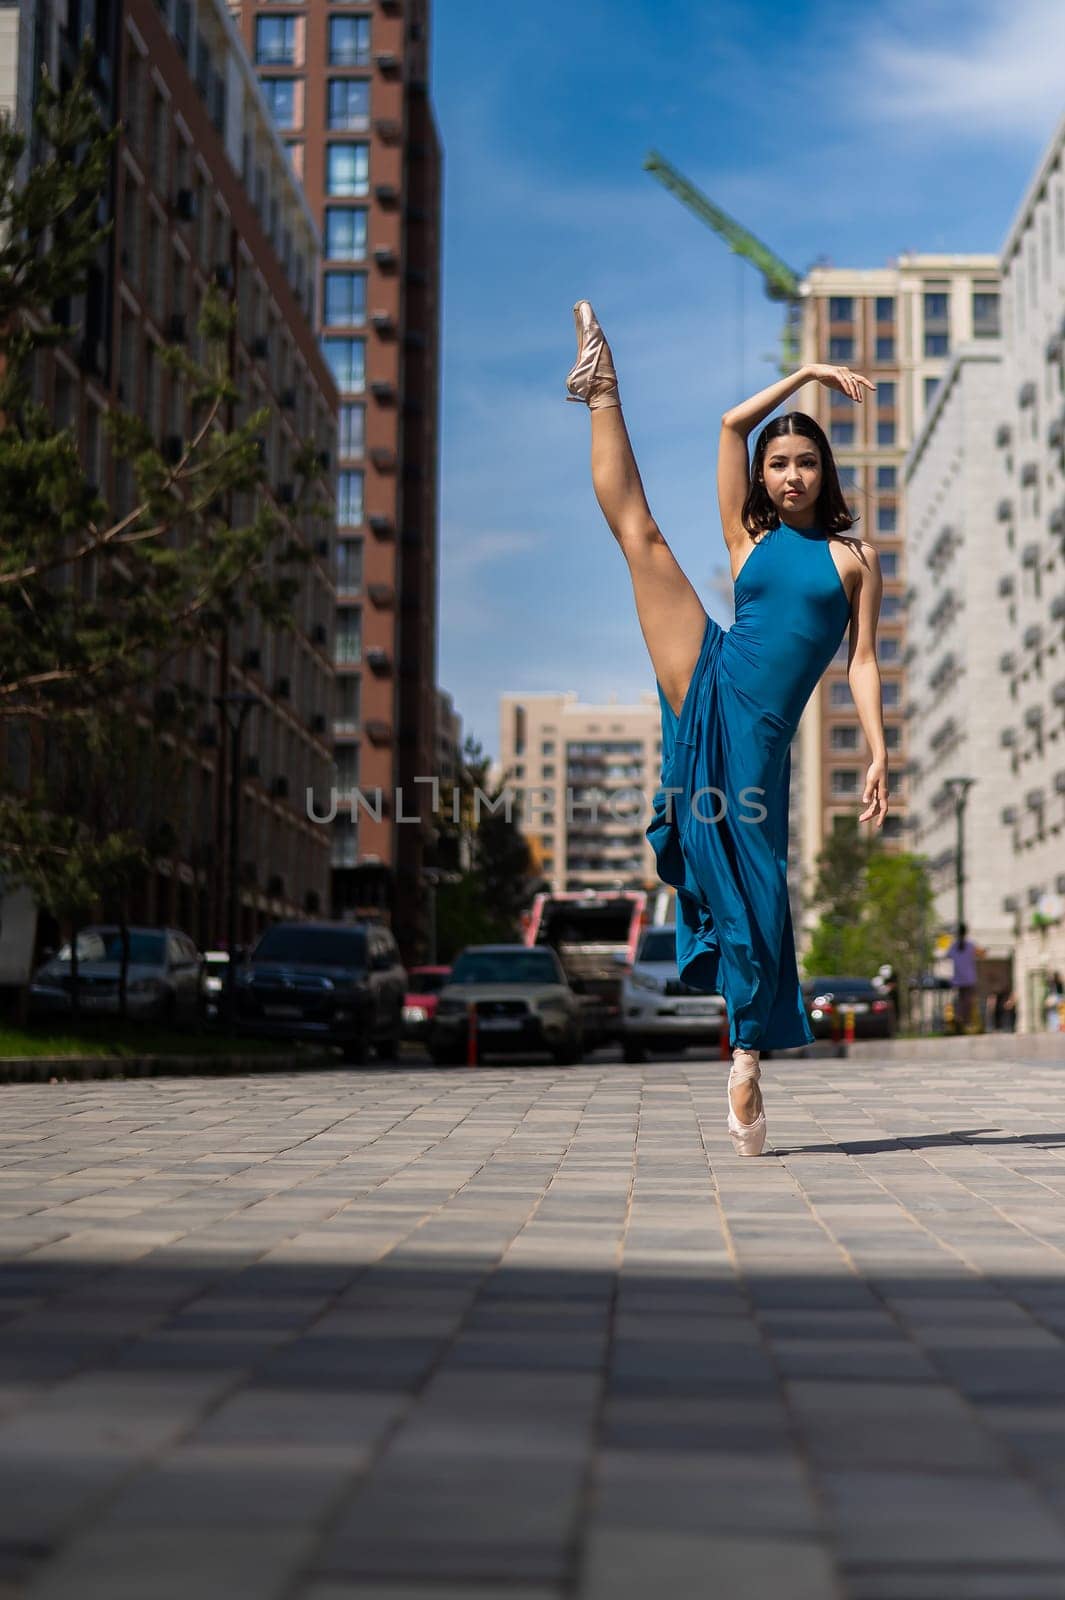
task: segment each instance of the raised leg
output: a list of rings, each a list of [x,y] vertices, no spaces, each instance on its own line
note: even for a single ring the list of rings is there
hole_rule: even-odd
[[[650,512],[620,406],[591,409],[591,461],[593,485],[600,508],[628,563],[640,625],[656,677],[669,704],[678,716],[701,649],[706,625],[706,612],[691,583],[681,569]]]

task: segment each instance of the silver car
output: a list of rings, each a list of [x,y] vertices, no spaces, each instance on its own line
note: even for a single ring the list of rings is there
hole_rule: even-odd
[[[130,927],[127,978],[127,1015],[132,1018],[168,1022],[197,1020],[200,1006],[202,959],[194,941],[178,929]],[[83,928],[77,935],[79,1011],[85,1015],[118,1015],[122,949],[121,929],[111,924]],[[37,1014],[71,1015],[72,951],[68,942],[34,974],[29,993],[31,1010]]]
[[[621,991],[621,1040],[625,1062],[642,1062],[650,1049],[681,1050],[690,1045],[718,1044],[723,1029],[728,1031],[727,1011],[723,996],[694,990],[680,980],[676,959],[675,929],[672,924],[647,928],[641,936],[634,963],[626,968]]]

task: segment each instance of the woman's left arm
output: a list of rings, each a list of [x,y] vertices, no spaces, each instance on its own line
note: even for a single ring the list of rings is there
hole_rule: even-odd
[[[888,808],[888,786],[887,757],[882,714],[880,673],[876,655],[876,633],[883,590],[883,582],[878,552],[873,544],[863,541],[861,546],[863,562],[853,599],[848,659],[848,680],[859,719],[872,753],[862,800],[866,808],[858,820],[865,821],[875,816],[877,828],[881,827]]]

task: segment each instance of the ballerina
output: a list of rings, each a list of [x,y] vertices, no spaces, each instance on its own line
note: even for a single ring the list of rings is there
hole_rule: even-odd
[[[763,427],[749,465],[747,437],[794,391],[813,379],[860,404],[875,384],[846,367],[808,363],[722,416],[718,460],[718,506],[735,589],[736,619],[727,631],[710,618],[651,515],[628,435],[610,348],[588,300],[574,305],[579,356],[566,381],[567,399],[586,403],[592,415],[591,465],[595,497],[628,563],[640,625],[656,677],[662,717],[662,780],[647,829],[661,878],[677,890],[676,944],[679,975],[695,988],[723,994],[729,1010],[731,1058],[727,1128],[738,1155],[760,1155],[767,1129],[759,1081],[759,1052],[814,1043],[799,983],[786,874],[791,745],[802,711],[849,627],[848,674],[855,706],[871,750],[859,820],[882,826],[888,807],[888,773],[875,642],[883,581],[876,546],[855,536],[828,440],[816,420],[799,411],[786,412]]]

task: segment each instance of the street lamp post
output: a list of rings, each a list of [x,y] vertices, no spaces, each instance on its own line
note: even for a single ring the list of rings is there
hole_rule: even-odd
[[[954,803],[956,823],[956,845],[955,868],[956,896],[956,923],[959,927],[965,921],[964,908],[964,815],[968,791],[976,780],[969,777],[952,777],[944,781]]]
[[[228,1023],[232,1025],[235,1014],[236,956],[238,937],[239,894],[240,802],[241,777],[240,768],[243,727],[248,713],[259,704],[259,696],[253,693],[232,691],[215,697],[215,702],[224,715],[230,735],[230,765],[229,828],[227,894],[227,943],[229,957],[226,986],[226,1012]]]

